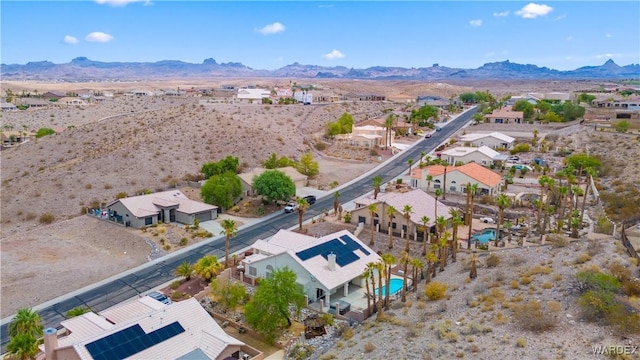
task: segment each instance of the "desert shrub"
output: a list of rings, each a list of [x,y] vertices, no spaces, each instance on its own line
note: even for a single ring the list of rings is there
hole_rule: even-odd
[[[589,290],[609,292],[618,292],[622,287],[621,282],[615,276],[598,271],[590,270],[586,270],[576,273],[575,280],[578,285],[578,289],[584,292]]]
[[[598,240],[593,239],[588,241],[587,248],[587,254],[592,257],[602,253],[604,249],[603,243],[599,240]]]
[[[481,197],[477,200],[480,204],[487,205],[493,205],[495,204],[495,200],[493,196],[487,195],[485,195]]]
[[[211,286],[214,294],[217,298],[220,304],[227,309],[233,310],[239,305],[245,303],[248,299],[246,288],[242,283],[229,281],[220,281],[222,282],[212,281]]]
[[[183,299],[187,294],[183,292],[178,291],[174,291],[171,295],[172,300],[178,301],[179,300]]]
[[[558,322],[558,314],[560,310],[555,304],[551,305],[549,301],[544,307],[541,302],[535,301],[530,301],[523,304],[514,305],[512,309],[513,311],[513,319],[522,329],[530,331],[539,332],[550,330],[556,326]]]
[[[82,315],[86,313],[91,312],[91,310],[89,307],[83,306],[78,306],[66,312],[66,317],[69,318],[70,318]]]
[[[618,262],[614,262],[616,263],[611,264],[609,268],[610,273],[615,277],[622,282],[623,282],[632,278],[632,275],[630,270]]]
[[[530,145],[527,143],[522,143],[514,146],[510,151],[511,155],[514,155],[521,152],[529,152],[531,149]]]
[[[364,346],[364,351],[365,353],[369,353],[373,351],[375,348],[375,347],[371,342],[367,342]]]
[[[345,223],[350,223],[352,218],[351,214],[352,213],[346,212],[343,217]]]
[[[178,280],[171,282],[171,284],[169,286],[170,289],[174,290],[178,288],[181,284],[182,282],[179,280]]]
[[[550,243],[556,248],[560,248],[565,247],[569,245],[569,239],[567,236],[560,234],[548,234],[546,238],[546,241]]]
[[[525,348],[527,345],[527,340],[524,338],[518,338],[516,341],[516,346],[519,348]]]
[[[164,245],[163,248],[166,252],[167,251],[171,249],[171,245],[167,244],[168,245]]]
[[[425,286],[425,294],[429,300],[438,300],[443,298],[446,296],[447,286],[446,284],[435,281],[432,281]]]
[[[39,222],[43,224],[50,224],[55,220],[54,215],[48,212],[46,212],[42,214],[39,219]]]
[[[579,255],[578,256],[575,261],[576,264],[582,264],[590,260],[591,258],[591,256],[587,253],[583,253]]]
[[[346,327],[342,333],[341,335],[344,340],[350,340],[354,335],[355,334],[353,328],[349,327]]]
[[[446,320],[436,324],[437,335],[440,340],[444,340],[450,342],[457,342],[459,338],[458,334],[452,330],[452,324],[450,320]]]
[[[622,285],[622,289],[625,294],[629,296],[640,296],[640,279],[634,278],[636,279],[628,279],[624,281]]]
[[[309,359],[313,353],[314,349],[311,345],[301,342],[297,342],[291,346],[287,352],[287,358],[297,360]]]
[[[475,322],[471,322],[465,326],[461,328],[460,333],[463,335],[472,335],[486,333],[492,332],[492,331],[491,327],[481,325]]]
[[[188,239],[185,237],[181,238],[181,239],[179,243],[180,246],[186,246],[188,243]]]
[[[522,285],[526,285],[530,284],[533,280],[530,276],[521,276],[520,281],[520,282]]]
[[[616,301],[613,293],[602,291],[589,290],[578,299],[578,303],[580,306],[586,319],[593,321],[603,319],[605,319],[619,310],[620,306]]]
[[[128,197],[128,194],[125,192],[120,192],[116,195],[116,199],[120,199]]]
[[[498,266],[500,262],[500,258],[499,256],[495,254],[492,254],[488,256],[486,260],[486,266],[490,268],[496,267]]]
[[[511,280],[510,285],[511,288],[513,289],[517,289],[519,288],[519,284],[517,280],[513,279],[515,280]]]

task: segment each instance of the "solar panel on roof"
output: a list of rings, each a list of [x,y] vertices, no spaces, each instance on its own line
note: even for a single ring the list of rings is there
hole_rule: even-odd
[[[343,267],[361,258],[353,252],[359,249],[366,255],[370,255],[370,252],[364,249],[361,245],[348,235],[342,235],[339,239],[335,238],[313,247],[296,253],[297,256],[303,261],[305,261],[319,255],[328,261],[328,255],[332,253],[336,255],[336,262],[339,266]]]
[[[146,334],[139,324],[137,324],[85,345],[86,348],[95,360],[124,359],[160,343],[185,331],[185,330],[179,322],[174,322],[164,327]]]

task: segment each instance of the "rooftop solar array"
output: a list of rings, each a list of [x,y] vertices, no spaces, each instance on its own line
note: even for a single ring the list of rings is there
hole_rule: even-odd
[[[336,255],[336,262],[339,266],[343,267],[359,259],[358,255],[353,252],[356,250],[361,250],[365,255],[370,255],[370,252],[363,248],[362,246],[347,235],[343,235],[339,238],[333,239],[308,249],[295,253],[303,261],[305,261],[319,255],[328,260],[328,255],[332,253]]]
[[[186,331],[179,322],[174,322],[166,326],[146,334],[139,324],[126,328],[115,333],[85,345],[86,348],[95,360],[108,360],[125,359],[155,345]]]

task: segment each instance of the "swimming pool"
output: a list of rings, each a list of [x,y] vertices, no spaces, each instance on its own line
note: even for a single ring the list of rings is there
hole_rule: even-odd
[[[403,280],[398,278],[393,278],[391,279],[390,280],[390,284],[389,291],[390,295],[393,295],[397,293],[402,290],[403,284]],[[381,293],[384,297],[386,294],[386,286],[382,286],[381,291],[378,291],[378,295]]]
[[[472,242],[478,241],[481,244],[486,244],[490,241],[494,241],[496,238],[496,229],[492,228],[486,228],[488,229],[484,229],[482,233],[472,235]]]

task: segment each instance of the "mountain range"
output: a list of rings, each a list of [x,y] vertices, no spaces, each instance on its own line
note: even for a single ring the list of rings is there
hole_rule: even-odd
[[[640,64],[620,66],[610,59],[600,66],[585,66],[574,70],[562,71],[534,65],[513,63],[508,60],[500,62],[487,63],[476,69],[452,68],[435,64],[430,67],[411,68],[376,66],[363,69],[358,69],[341,66],[330,67],[295,63],[273,70],[253,69],[237,62],[218,63],[212,58],[206,59],[200,64],[171,60],[166,60],[155,62],[103,62],[91,60],[85,57],[78,57],[68,63],[56,64],[48,61],[32,62],[25,64],[0,64],[0,73],[3,80],[29,80],[77,82],[88,81],[127,81],[181,79],[192,78],[234,78],[254,77],[297,78],[369,79],[374,80],[500,80],[518,79],[545,80],[615,79],[640,79]]]

